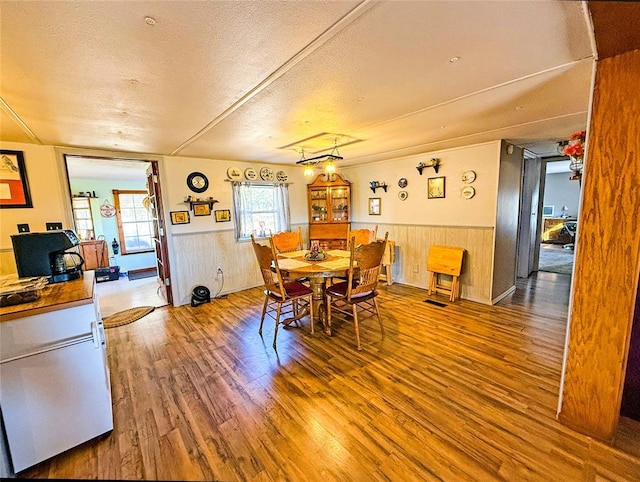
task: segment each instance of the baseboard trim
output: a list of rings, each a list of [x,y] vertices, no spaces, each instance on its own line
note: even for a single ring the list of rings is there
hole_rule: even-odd
[[[493,305],[497,303],[507,296],[511,294],[516,291],[516,286],[514,285],[508,289],[500,295],[492,300],[491,304]]]
[[[146,268],[134,269],[128,270],[128,273],[134,274],[147,272],[156,271],[157,268],[155,267],[148,267]]]

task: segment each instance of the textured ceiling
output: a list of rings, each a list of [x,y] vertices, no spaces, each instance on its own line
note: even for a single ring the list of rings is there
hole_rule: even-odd
[[[318,1],[84,2],[1,2],[0,134],[2,140],[155,154],[295,164],[303,147],[307,153],[321,151],[316,138],[327,133],[358,140],[339,148],[346,166],[497,139],[508,139],[541,155],[554,152],[553,140],[565,139],[574,131],[586,127],[594,55],[589,36],[589,24],[581,2],[553,1],[433,1]]]

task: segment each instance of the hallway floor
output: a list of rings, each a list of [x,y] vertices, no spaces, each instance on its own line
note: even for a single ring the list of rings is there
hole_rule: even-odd
[[[147,278],[130,281],[127,277],[121,277],[117,280],[97,283],[96,288],[103,318],[123,310],[140,306],[153,306],[158,307],[167,305],[166,300],[158,293],[158,282],[157,278]]]

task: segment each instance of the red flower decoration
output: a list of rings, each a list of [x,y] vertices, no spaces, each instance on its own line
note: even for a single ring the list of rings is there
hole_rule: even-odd
[[[586,131],[578,131],[571,135],[569,144],[566,145],[563,150],[563,154],[578,159],[582,159],[584,152],[584,143],[586,139]]]

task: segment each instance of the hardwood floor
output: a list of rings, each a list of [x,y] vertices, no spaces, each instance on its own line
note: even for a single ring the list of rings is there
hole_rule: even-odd
[[[257,333],[263,298],[260,288],[243,291],[198,307],[162,308],[131,324],[107,330],[116,429],[111,434],[71,450],[20,474],[32,478],[219,480],[342,480],[538,480],[543,481],[640,480],[640,458],[567,429],[555,420],[565,333],[569,276],[543,273],[521,283],[514,294],[493,308],[463,300],[450,304],[444,296],[434,296],[445,308],[425,303],[426,290],[399,285],[381,286],[380,309],[387,333],[383,339],[375,319],[361,326],[363,352],[357,352],[352,324],[334,321],[332,337],[310,333],[306,322],[301,328],[282,329],[278,336],[278,353],[271,348],[273,326],[265,325],[263,340]],[[640,433],[629,430],[624,435],[627,446],[639,446]]]

